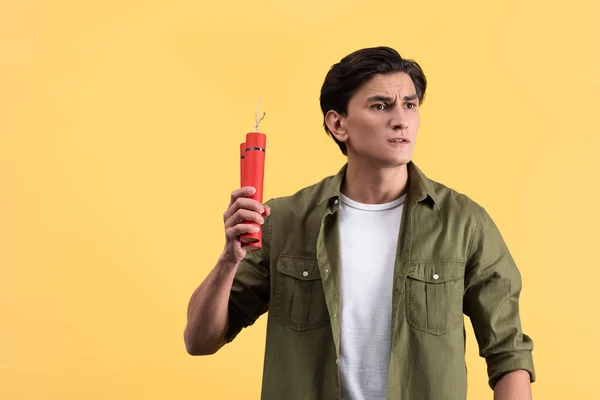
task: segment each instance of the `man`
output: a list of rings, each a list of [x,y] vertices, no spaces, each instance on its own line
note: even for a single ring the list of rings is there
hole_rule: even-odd
[[[425,96],[426,79],[419,65],[386,47],[357,50],[332,67],[325,79],[320,98],[325,128],[349,160],[339,173],[290,196],[269,200],[265,206],[247,198],[254,190],[246,187],[234,191],[224,218],[227,242],[219,261],[191,298],[185,335],[186,350],[193,355],[212,354],[268,310],[268,320],[262,391],[262,399],[370,399],[449,400],[466,398],[465,340],[462,312],[470,317],[482,356],[487,360],[489,381],[496,399],[529,399],[534,374],[531,339],[522,332],[518,310],[521,276],[498,230],[485,210],[467,197],[429,179],[411,162],[419,125],[419,108]],[[263,224],[263,248],[256,252],[245,252],[237,238],[252,228],[241,221],[253,221]]]

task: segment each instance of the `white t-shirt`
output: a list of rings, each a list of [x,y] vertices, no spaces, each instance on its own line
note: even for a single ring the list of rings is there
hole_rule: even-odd
[[[339,361],[341,400],[386,400],[388,371],[390,355],[392,295],[395,262],[397,246],[405,195],[389,203],[383,204],[361,204],[341,195],[339,218],[341,258],[341,339]]]

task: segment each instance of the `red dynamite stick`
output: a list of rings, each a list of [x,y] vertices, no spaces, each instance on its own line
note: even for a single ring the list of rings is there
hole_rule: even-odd
[[[262,133],[254,132],[246,134],[246,141],[243,156],[241,156],[241,175],[242,187],[247,186],[253,186],[257,191],[250,197],[262,204],[263,200],[264,169],[265,165],[266,143],[266,135]],[[252,233],[243,234],[239,237],[245,250],[254,251],[262,248],[262,225],[252,222],[247,223],[258,227],[260,231]],[[240,145],[240,152],[243,146]]]

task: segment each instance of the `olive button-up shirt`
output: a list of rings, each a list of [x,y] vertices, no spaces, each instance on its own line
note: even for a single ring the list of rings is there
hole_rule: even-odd
[[[422,400],[465,400],[467,391],[464,314],[470,318],[481,355],[487,361],[489,384],[492,388],[504,373],[520,369],[527,370],[534,381],[535,377],[532,355],[533,342],[522,330],[519,313],[520,274],[498,229],[485,210],[466,196],[427,178],[411,161],[408,166],[408,191],[397,242],[392,299],[391,343],[387,399]],[[229,299],[229,328],[225,337],[229,343],[243,328],[252,324],[259,316],[268,311],[267,332],[262,389],[262,400],[340,399],[338,366],[341,332],[341,273],[338,212],[340,189],[347,168],[346,164],[338,174],[327,178],[290,196],[271,199],[267,203],[273,210],[263,226],[263,245],[261,250],[247,253],[236,274]]]

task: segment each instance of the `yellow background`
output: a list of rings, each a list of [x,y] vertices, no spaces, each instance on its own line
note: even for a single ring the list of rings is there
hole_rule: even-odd
[[[428,176],[466,194],[487,208],[501,229],[525,280],[521,306],[524,329],[535,341],[534,355],[539,381],[532,386],[537,399],[598,399],[598,331],[600,300],[600,216],[598,107],[600,103],[599,7],[597,1],[379,1],[214,1],[4,1],[0,8],[0,399],[216,399],[259,398],[266,317],[261,319],[215,356],[198,358],[186,355],[182,336],[189,296],[213,266],[224,244],[221,216],[238,181],[238,145],[254,124],[254,108],[261,95],[267,116],[260,128],[268,137],[265,198],[290,194],[337,171],[345,159],[323,131],[318,96],[327,69],[345,55],[363,46],[390,45],[421,64],[429,80],[415,160]],[[469,399],[492,399],[470,326],[468,332]]]

